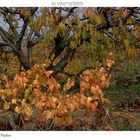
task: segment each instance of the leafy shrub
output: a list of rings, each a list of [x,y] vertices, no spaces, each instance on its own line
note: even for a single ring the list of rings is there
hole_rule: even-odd
[[[29,70],[25,72],[21,72],[15,76],[13,80],[9,80],[4,74],[1,74],[1,78],[3,82],[1,83],[0,88],[0,96],[2,104],[2,109],[8,111],[12,111],[17,113],[23,116],[24,120],[29,121],[34,118],[38,123],[45,122],[48,120],[52,119],[56,125],[60,126],[65,125],[69,125],[73,123],[72,113],[76,112],[80,110],[86,110],[87,113],[91,113],[95,114],[99,108],[100,104],[108,104],[110,103],[108,99],[104,98],[103,89],[108,87],[109,85],[110,76],[109,71],[114,61],[109,61],[108,59],[107,64],[107,69],[102,67],[94,70],[90,69],[85,70],[80,76],[80,91],[74,94],[68,94],[72,86],[74,86],[75,81],[72,79],[68,79],[64,86],[62,92],[60,89],[61,86],[53,76],[53,71],[47,71],[43,68],[38,65],[36,65]],[[101,119],[98,116],[97,119]]]

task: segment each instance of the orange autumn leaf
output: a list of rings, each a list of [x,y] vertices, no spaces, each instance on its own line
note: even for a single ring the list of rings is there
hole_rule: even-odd
[[[94,86],[91,86],[91,92],[94,94],[101,94],[102,92],[98,85]]]
[[[102,87],[100,88],[108,88],[109,86],[109,81],[105,81],[101,82],[100,86]]]
[[[96,111],[96,107],[93,103],[91,106],[91,111],[94,112]]]
[[[53,119],[54,117],[54,112],[52,111],[47,111],[46,115],[47,119]]]
[[[87,10],[87,15],[89,18],[92,14],[92,8],[89,7]]]
[[[46,116],[41,114],[37,116],[36,117],[37,122],[41,123],[45,122],[46,118]]]

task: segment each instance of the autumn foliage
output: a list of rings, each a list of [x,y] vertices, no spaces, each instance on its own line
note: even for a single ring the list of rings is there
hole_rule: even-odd
[[[98,69],[92,70],[94,69],[88,69],[84,71],[81,75],[80,86],[80,91],[74,94],[69,93],[69,89],[74,85],[74,80],[68,79],[64,86],[62,91],[60,90],[60,86],[59,82],[55,79],[53,75],[53,71],[47,71],[39,66],[40,65],[36,65],[26,72],[21,72],[15,76],[13,80],[8,80],[5,75],[1,74],[2,82],[0,88],[0,96],[2,103],[1,108],[2,106],[3,110],[10,111],[17,113],[23,116],[24,120],[29,121],[35,119],[39,123],[44,122],[50,119],[52,119],[56,125],[60,126],[63,125],[69,125],[73,123],[73,119],[71,113],[80,110],[86,110],[91,113],[95,113],[101,103],[108,105],[109,101],[105,98],[102,89],[107,88],[109,85],[110,76],[107,70],[102,67]]]
[[[62,128],[66,126],[73,126],[78,123],[80,129],[82,124],[84,128],[92,124],[91,130],[113,130],[106,120],[108,116],[107,105],[111,105],[105,94],[105,88],[108,88],[112,84],[117,84],[116,78],[118,77],[115,75],[118,70],[129,70],[129,66],[136,66],[139,55],[139,8],[106,8],[108,7],[101,8],[95,8],[87,7],[83,8],[73,7],[69,8],[65,7],[38,7],[23,8],[13,7],[9,8],[5,7],[0,7],[0,15],[2,19],[2,24],[7,25],[7,29],[0,25],[0,107],[0,111],[7,112],[17,117],[11,121],[17,123],[19,120],[24,127],[24,123],[32,122],[42,124],[51,121],[55,128],[58,127]],[[106,128],[101,128],[104,124]],[[49,130],[53,130],[51,126]]]

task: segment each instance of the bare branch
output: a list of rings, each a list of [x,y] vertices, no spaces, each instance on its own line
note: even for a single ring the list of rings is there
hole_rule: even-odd
[[[14,26],[12,22],[9,18],[6,18],[7,12],[6,14],[5,8],[0,8],[4,11],[0,12],[4,15],[4,17],[9,25],[15,36],[18,37],[18,35],[19,35]]]
[[[23,17],[23,19],[24,23],[21,31],[19,36],[19,40],[22,40],[24,35],[25,35],[25,32],[27,28],[29,22],[29,18],[25,17],[27,18]],[[31,16],[33,16],[37,10],[39,8],[35,8],[31,9]]]
[[[8,44],[3,42],[0,42],[0,47],[3,46],[8,46]]]
[[[56,73],[60,72],[64,69],[68,62],[69,56],[70,58],[70,52],[71,54],[72,50],[70,47],[66,47],[66,53],[64,57],[58,62],[60,63],[58,63],[54,66],[50,66],[47,68],[45,69],[47,70],[51,69],[52,70]]]
[[[72,13],[73,13],[76,8],[77,10],[77,7],[73,7],[71,8],[70,8],[66,16],[67,19]]]
[[[5,31],[0,25],[0,36],[2,37],[3,41],[9,44],[9,45],[14,43],[12,39],[8,33],[9,32]]]
[[[118,43],[123,43],[123,41],[122,41],[117,38],[112,34],[108,32],[102,31],[103,33],[107,35],[107,36],[113,40]]]

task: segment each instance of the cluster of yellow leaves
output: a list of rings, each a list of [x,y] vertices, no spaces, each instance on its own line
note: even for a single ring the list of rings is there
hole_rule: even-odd
[[[69,124],[73,122],[72,116],[70,114],[71,112],[75,112],[80,109],[85,109],[91,112],[95,112],[98,107],[100,101],[108,105],[109,101],[103,97],[103,93],[102,89],[109,86],[109,81],[110,77],[106,70],[102,67],[99,69],[89,69],[84,71],[81,76],[80,87],[80,92],[73,94],[67,94],[71,87],[74,86],[75,82],[73,79],[68,79],[66,83],[63,87],[63,91],[60,91],[60,85],[57,80],[53,76],[53,71],[47,71],[39,66],[40,65],[36,65],[26,72],[22,72],[16,75],[13,80],[8,80],[6,76],[4,75],[1,76],[4,82],[5,80],[5,85],[0,85],[0,97],[3,102],[3,110],[10,110],[14,111],[19,114],[22,114],[25,119],[28,120],[34,118],[39,122],[43,122],[49,119],[53,119],[56,124],[61,125]],[[88,93],[93,93],[89,96],[85,95]]]
[[[20,75],[17,74],[14,78],[14,80],[16,84],[19,88],[25,88],[28,81],[28,80],[25,76],[26,73],[22,72],[21,71]]]
[[[104,88],[105,88],[109,86],[109,83],[110,77],[106,71],[102,66],[99,70],[97,68],[96,70],[90,69],[84,71],[81,77],[80,88],[80,92],[83,93],[92,92],[94,94],[101,94],[103,93],[101,89]]]
[[[82,94],[91,93],[94,95],[90,97],[89,97],[87,101],[86,101],[82,99],[81,102],[84,106],[85,104],[87,108],[91,108],[94,112],[95,111],[98,105],[98,102],[96,101],[100,101],[106,104],[109,104],[109,101],[105,98],[103,97],[103,93],[102,89],[105,88],[109,87],[109,83],[110,77],[106,70],[102,67],[99,69],[94,69],[96,70],[90,69],[85,70],[81,76],[80,89],[80,93]]]

